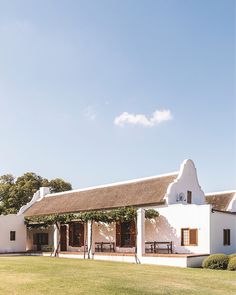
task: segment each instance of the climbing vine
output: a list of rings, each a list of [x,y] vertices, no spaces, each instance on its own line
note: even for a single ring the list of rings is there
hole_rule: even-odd
[[[133,207],[123,207],[118,209],[99,211],[89,211],[71,214],[56,214],[41,216],[25,217],[25,223],[29,229],[30,228],[40,227],[44,228],[57,223],[66,224],[73,221],[89,222],[87,221],[110,223],[118,221],[127,221],[136,220],[137,214],[137,209]],[[147,219],[151,219],[155,218],[159,216],[159,214],[156,210],[152,209],[146,209],[145,212],[145,216]]]

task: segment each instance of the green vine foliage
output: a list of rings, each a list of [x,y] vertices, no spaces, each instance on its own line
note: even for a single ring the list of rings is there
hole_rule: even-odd
[[[25,223],[28,228],[33,228],[38,227],[44,228],[57,223],[66,224],[74,221],[89,222],[87,221],[110,223],[118,221],[129,221],[136,220],[137,216],[137,209],[133,207],[123,207],[116,209],[112,210],[100,211],[89,211],[72,214],[58,214],[43,216],[25,217]],[[156,218],[160,215],[156,210],[152,209],[146,209],[145,212],[145,217],[148,219],[152,219]]]

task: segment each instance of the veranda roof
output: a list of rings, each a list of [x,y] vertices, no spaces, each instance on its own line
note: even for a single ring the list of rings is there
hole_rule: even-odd
[[[160,204],[164,204],[164,197],[167,191],[168,186],[177,178],[178,173],[172,173],[174,174],[163,176],[159,176],[142,180],[120,184],[116,184],[108,186],[75,191],[70,191],[58,194],[51,194],[43,198],[42,200],[35,203],[28,209],[24,213],[25,216],[34,216],[67,213],[73,213],[83,211],[109,209],[127,206],[135,206]]]

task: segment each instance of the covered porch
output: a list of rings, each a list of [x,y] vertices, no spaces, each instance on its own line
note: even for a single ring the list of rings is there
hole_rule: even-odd
[[[60,224],[59,226],[53,225],[44,228],[36,225],[27,229],[27,251],[34,251],[51,252],[57,248],[61,252],[83,253],[91,257],[95,253],[128,253],[140,255],[147,253],[165,253],[169,254],[173,253],[173,242],[170,240],[164,240],[158,241],[158,236],[154,233],[150,236],[150,230],[145,217],[145,210],[141,208],[137,210],[137,220],[109,222],[111,223],[87,221],[89,222],[72,221],[66,224]],[[149,232],[149,234],[146,238],[145,229]]]

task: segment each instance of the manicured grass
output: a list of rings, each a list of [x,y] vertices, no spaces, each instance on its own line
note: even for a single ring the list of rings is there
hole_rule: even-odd
[[[107,262],[70,259],[63,259],[44,257],[0,257],[0,294],[9,295],[21,294],[44,295],[54,294],[58,295],[89,294],[98,295],[115,294],[119,295],[132,294],[141,294],[145,295],[156,294],[179,294],[183,295],[200,294],[225,294],[236,294],[236,272],[222,271],[199,269],[186,269],[166,267]]]

